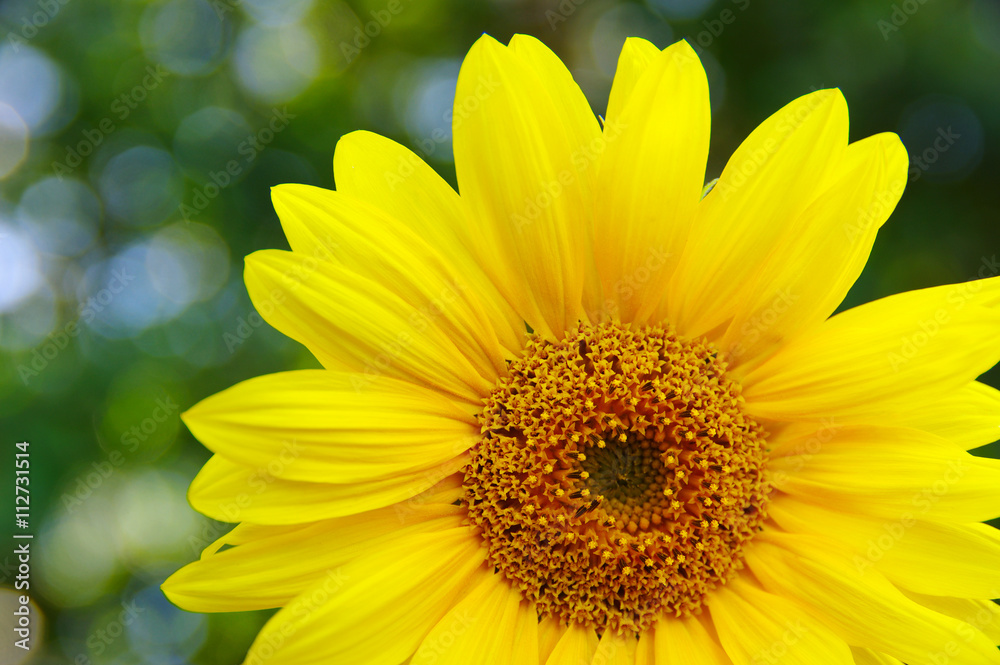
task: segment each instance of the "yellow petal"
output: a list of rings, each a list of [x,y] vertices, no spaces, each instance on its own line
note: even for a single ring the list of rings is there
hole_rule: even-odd
[[[772,484],[776,489],[805,501],[836,506],[861,514],[897,519],[906,514],[916,515],[922,519],[967,522],[980,522],[1000,515],[1000,500],[995,489],[1000,483],[1000,460],[972,456],[938,437],[918,430],[869,426],[844,426],[819,447],[770,460],[768,470]]]
[[[372,132],[356,131],[343,136],[337,144],[334,159],[334,172],[337,190],[378,208],[402,223],[426,242],[419,243],[420,248],[432,247],[446,257],[451,267],[469,287],[461,292],[464,297],[476,297],[504,349],[516,352],[523,348],[525,339],[524,318],[513,310],[484,271],[483,264],[488,261],[503,284],[512,290],[525,288],[514,277],[515,269],[503,262],[504,258],[493,252],[477,255],[473,253],[477,247],[466,205],[449,185],[419,157],[404,146]],[[375,240],[385,240],[385,233],[379,233]],[[339,235],[335,241],[344,244]]]
[[[461,196],[468,201],[483,246],[503,255],[508,265],[520,267],[519,279],[531,288],[527,295],[501,281],[499,273],[491,272],[494,281],[536,332],[557,337],[582,318],[584,288],[592,250],[592,190],[597,170],[591,164],[581,165],[579,154],[601,140],[600,125],[568,71],[550,51],[534,38],[519,36],[507,48],[485,35],[474,44],[464,62],[458,80],[453,124],[455,163]],[[522,295],[529,296],[527,302],[517,302]]]
[[[201,558],[175,572],[163,585],[164,592],[172,602],[190,611],[221,612],[283,607],[299,594],[339,579],[341,568],[358,557],[367,557],[370,553],[414,534],[444,533],[461,527],[463,517],[455,506],[443,503],[428,503],[408,514],[404,523],[392,509],[383,509],[340,520],[329,520],[306,525],[271,527],[241,525],[213,546],[206,549]],[[220,551],[221,544],[236,545]]]
[[[605,631],[599,641],[590,665],[635,665],[636,657],[637,642],[635,634],[620,635],[612,631]]]
[[[916,592],[941,596],[988,597],[1000,594],[1000,531],[985,524],[943,524],[919,519],[915,510],[902,513],[895,521],[843,512],[842,506],[833,510],[798,500],[787,495],[778,495],[768,508],[769,517],[789,533],[834,534],[854,550],[852,560],[860,572],[873,567],[898,586]]]
[[[276,466],[252,468],[215,454],[205,465],[192,482],[188,495],[191,506],[208,517],[225,522],[249,522],[266,525],[299,524],[360,513],[392,505],[402,521],[418,506],[423,505],[432,493],[443,493],[447,495],[446,504],[461,498],[461,474],[454,474],[467,460],[467,456],[460,456],[435,469],[399,474],[386,480],[339,484],[290,480],[276,476],[268,469],[279,470]]]
[[[805,606],[819,619],[852,645],[872,649],[900,659],[912,665],[933,665],[931,655],[943,649],[946,644],[956,641],[955,662],[971,665],[996,665],[998,651],[983,634],[964,623],[933,611],[909,599],[875,570],[859,572],[835,539],[779,534],[766,529],[747,551],[745,560],[750,570],[767,591],[791,599]]]
[[[656,665],[655,639],[653,630],[647,630],[639,635],[636,653],[635,665]],[[707,665],[717,665],[709,662]],[[730,665],[728,662],[724,665]]]
[[[305,185],[280,185],[272,189],[272,200],[293,251],[308,257],[321,248],[328,250],[338,264],[387,288],[419,312],[419,326],[432,323],[446,335],[480,375],[494,381],[506,369],[504,353],[490,319],[474,286],[481,286],[481,282],[471,281],[437,248],[415,230],[371,205],[342,193]]]
[[[383,377],[401,378],[447,392],[476,405],[493,387],[495,381],[483,376],[455,344],[439,321],[421,310],[431,304],[408,302],[384,284],[366,278],[332,261],[276,250],[257,251],[246,258],[245,281],[252,300],[263,318],[287,335],[305,344],[324,365],[334,368],[346,367],[358,373],[354,386],[360,391]]]
[[[967,385],[942,395],[935,395],[933,399],[912,402],[879,416],[882,423],[923,429],[949,440],[967,450],[988,444],[1000,439],[1000,390],[975,381]]]
[[[655,651],[657,663],[700,663],[704,665],[731,665],[732,661],[720,644],[716,636],[710,633],[707,626],[698,617],[680,618],[667,617],[659,620],[655,626]]]
[[[598,645],[598,637],[594,631],[575,623],[565,629],[561,637],[546,661],[544,665],[579,665],[591,662]]]
[[[852,651],[854,656],[856,665],[904,665],[901,661],[886,655],[868,649],[862,648],[852,647]]]
[[[792,231],[799,216],[815,197],[816,191],[839,161],[847,142],[847,107],[840,90],[824,90],[807,95],[792,102],[763,122],[741,145],[732,156],[715,186],[700,203],[698,218],[678,263],[669,292],[655,318],[669,318],[682,334],[693,337],[703,335],[737,314],[741,303],[736,299],[740,288],[756,275],[779,239]]]
[[[791,664],[812,665],[819,663],[826,665],[853,665],[853,658],[847,643],[804,611],[802,607],[784,597],[765,592],[755,584],[738,577],[725,586],[717,589],[711,595],[708,606],[723,647],[735,665],[756,665],[763,662],[778,662]],[[695,661],[674,661],[679,662],[705,662],[699,658]]]
[[[709,144],[710,118],[708,82],[700,61],[687,42],[681,41],[653,56],[632,89],[627,102],[618,113],[609,113],[603,132],[607,146],[600,168],[600,184],[595,200],[595,239],[597,264],[603,287],[605,316],[589,318],[611,318],[642,324],[657,304],[688,237],[702,193]]]
[[[1000,645],[1000,606],[991,600],[980,600],[919,594],[905,589],[904,593],[910,598],[938,612],[965,622],[977,630],[981,631],[995,644]],[[992,593],[991,597],[1000,597],[1000,590],[995,589]]]
[[[315,587],[302,593],[267,622],[252,645],[246,661],[264,660],[273,665],[304,665],[314,663],[365,663],[369,665],[396,665],[411,655],[435,624],[484,577],[494,574],[482,565],[485,555],[480,539],[465,526],[436,533],[398,538],[336,569],[342,583],[333,591]]]
[[[538,624],[539,660],[540,663],[546,663],[548,659],[565,632],[565,627],[556,619],[550,616],[541,619]]]
[[[925,401],[964,386],[998,362],[1000,348],[995,342],[1000,332],[1000,277],[962,284],[942,286],[894,295],[838,314],[808,333],[790,342],[742,380],[747,411],[754,415],[781,420],[813,419],[823,414],[845,419],[862,416],[877,419],[884,410],[911,401]]]
[[[760,268],[755,276],[740,287],[738,313],[719,343],[734,371],[739,374],[761,361],[799,332],[817,325],[829,317],[845,297],[866,264],[877,232],[892,211],[902,193],[907,178],[908,154],[895,134],[879,134],[849,145],[826,187],[818,190],[818,195],[759,261]]]
[[[466,665],[473,663],[484,665],[508,665],[512,663],[538,664],[537,616],[533,607],[520,601],[518,592],[498,574],[481,576],[477,585],[435,625],[424,639],[411,660],[412,665]]]
[[[661,50],[647,40],[636,37],[630,37],[625,40],[618,62],[609,98],[605,119],[616,120],[620,117],[638,82],[653,59],[660,55]]]
[[[355,389],[353,375],[323,370],[303,370],[255,377],[201,401],[181,416],[192,432],[206,447],[232,460],[281,478],[314,482],[344,483],[388,479],[398,474],[437,468],[463,453],[479,438],[475,420],[465,409],[439,393],[401,381],[385,379],[362,391]]]

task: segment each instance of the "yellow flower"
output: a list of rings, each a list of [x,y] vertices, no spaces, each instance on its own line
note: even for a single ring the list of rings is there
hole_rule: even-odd
[[[253,378],[206,400],[184,415],[189,428],[215,455],[191,484],[191,502],[208,517],[241,523],[163,585],[170,600],[195,612],[281,607],[252,645],[246,663],[459,664],[885,664],[998,663],[1000,537],[982,521],[1000,515],[1000,463],[964,452],[998,438],[1000,393],[975,381],[1000,358],[1000,282],[993,279],[903,293],[832,316],[860,271],[906,180],[907,155],[894,134],[847,143],[847,106],[839,90],[817,91],[794,101],[761,124],[733,155],[714,187],[704,187],[710,119],[707,79],[697,57],[683,41],[662,51],[639,39],[625,42],[604,120],[599,122],[564,65],[537,40],[517,35],[506,47],[485,36],[474,45],[459,76],[453,121],[459,196],[413,153],[386,139],[361,131],[342,138],[334,159],[337,192],[292,184],[274,189],[273,199],[293,252],[265,250],[247,257],[246,284],[259,311],[275,327],[307,346],[326,368]]]

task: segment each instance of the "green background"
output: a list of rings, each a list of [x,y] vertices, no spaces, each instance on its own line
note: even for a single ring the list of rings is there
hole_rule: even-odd
[[[754,125],[795,97],[821,87],[841,87],[850,105],[852,141],[883,130],[899,132],[911,155],[911,173],[904,199],[879,237],[871,261],[847,301],[849,306],[908,289],[971,279],[1000,272],[998,211],[1000,167],[1000,4],[984,1],[806,3],[762,0],[534,1],[397,0],[390,1],[254,0],[10,0],[0,5],[0,455],[4,488],[11,488],[15,441],[31,442],[32,598],[39,604],[46,642],[33,650],[33,663],[121,664],[238,663],[267,613],[204,616],[176,611],[157,590],[162,580],[227,528],[196,515],[185,503],[186,485],[209,456],[180,423],[179,412],[204,397],[257,374],[318,365],[301,347],[255,319],[241,279],[243,256],[257,249],[287,247],[269,200],[269,186],[290,181],[333,187],[331,160],[338,137],[357,128],[383,133],[419,151],[433,144],[428,160],[454,184],[450,143],[428,141],[451,131],[445,119],[462,57],[483,31],[504,41],[519,31],[544,40],[568,63],[598,112],[605,107],[616,57],[625,36],[644,36],[662,47],[686,37],[702,55],[713,92],[711,179]],[[13,585],[9,519],[4,517],[0,539],[0,587]],[[357,52],[349,46],[372,16],[392,18]],[[0,515],[12,515],[12,490],[3,490]],[[138,613],[123,626],[123,603]],[[5,631],[0,655],[12,654]],[[130,276],[123,289],[114,275]],[[1000,383],[996,370],[984,380]]]

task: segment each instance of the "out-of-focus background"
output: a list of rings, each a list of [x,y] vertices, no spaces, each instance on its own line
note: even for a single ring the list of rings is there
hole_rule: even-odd
[[[727,157],[756,124],[788,101],[815,88],[839,86],[850,104],[853,140],[882,131],[898,131],[912,156],[905,198],[879,237],[872,260],[848,301],[849,306],[907,289],[1000,274],[1000,4],[992,0],[918,0],[805,3],[788,0],[491,0],[5,0],[0,6],[0,358],[0,617],[2,662],[19,664],[28,654],[11,646],[17,565],[11,533],[32,533],[31,593],[36,608],[33,664],[238,664],[267,612],[211,616],[185,613],[170,605],[157,588],[164,578],[229,528],[196,515],[185,502],[186,486],[208,455],[180,423],[178,414],[198,400],[253,375],[318,365],[298,344],[282,337],[255,315],[242,282],[242,257],[257,249],[287,247],[269,200],[269,186],[289,181],[333,187],[331,160],[338,137],[357,128],[380,132],[413,148],[454,183],[448,114],[462,57],[482,31],[505,41],[516,31],[538,36],[564,57],[597,111],[604,110],[620,46],[626,36],[642,36],[662,47],[684,37],[699,51],[709,74],[714,118],[709,179],[718,175]],[[21,530],[12,523],[15,444],[31,444],[30,525]]]

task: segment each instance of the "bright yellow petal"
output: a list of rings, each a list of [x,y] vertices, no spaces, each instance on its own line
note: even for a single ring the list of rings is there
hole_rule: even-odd
[[[699,663],[703,665],[731,665],[732,661],[714,635],[710,633],[705,623],[695,617],[682,619],[667,617],[659,620],[655,626],[655,645],[656,663]]]
[[[1000,645],[1000,606],[991,600],[979,600],[938,596],[934,595],[924,595],[909,591],[903,591],[906,595],[917,602],[930,608],[935,611],[965,622],[974,628],[982,632],[995,644]],[[1000,597],[1000,589],[994,589],[990,597]]]
[[[505,352],[500,345],[494,323],[487,314],[476,286],[482,286],[481,281],[472,280],[417,231],[371,205],[342,193],[305,185],[280,185],[272,189],[272,200],[293,251],[308,257],[325,248],[337,263],[387,288],[421,313],[421,327],[432,322],[447,336],[482,376],[494,381],[505,369]],[[498,324],[509,329],[512,320]]]
[[[980,522],[1000,515],[1000,500],[995,489],[1000,485],[1000,460],[972,456],[936,436],[917,430],[870,426],[846,426],[835,431],[831,438],[814,449],[804,448],[801,454],[772,458],[768,466],[768,473],[775,489],[809,502],[836,506],[862,514],[898,519],[904,515],[917,515],[922,519],[952,522]]]
[[[653,630],[647,630],[640,634],[636,651],[635,665],[656,665],[655,639]],[[705,665],[717,665],[710,662]],[[727,663],[724,665],[731,665]]]
[[[313,482],[344,483],[388,479],[398,474],[439,468],[464,452],[479,439],[474,416],[443,394],[402,381],[385,378],[360,391],[355,384],[357,376],[325,370],[300,370],[256,377],[235,385],[200,402],[182,415],[184,422],[206,447],[232,460],[280,478]]]
[[[964,449],[969,450],[1000,440],[1000,390],[975,381],[961,388],[942,395],[934,395],[932,399],[912,402],[880,415],[880,423],[894,424],[926,430],[951,441]]]
[[[765,529],[747,551],[745,560],[750,570],[768,591],[791,599],[805,606],[820,620],[852,645],[869,648],[898,658],[912,665],[932,665],[931,655],[951,642],[956,642],[955,661],[970,665],[995,665],[1000,654],[983,634],[962,622],[930,610],[906,597],[877,571],[867,570],[861,573],[835,539],[806,536],[792,536]]]
[[[636,658],[637,640],[634,634],[620,635],[612,631],[605,631],[599,641],[590,665],[635,665]]]
[[[610,93],[605,119],[615,120],[619,119],[638,82],[654,58],[659,56],[661,50],[649,41],[636,37],[630,37],[626,39],[620,54]]]
[[[742,380],[748,413],[765,418],[798,420],[830,415],[843,419],[863,416],[875,419],[888,408],[911,401],[928,401],[932,396],[946,394],[967,384],[1000,360],[1000,347],[995,343],[1000,331],[1000,278],[943,286],[894,295],[838,314],[807,334],[789,343]]]
[[[374,384],[383,376],[403,379],[447,392],[476,405],[493,388],[494,380],[483,375],[456,345],[438,319],[428,315],[429,302],[410,302],[403,299],[390,287],[362,276],[334,262],[277,250],[263,250],[246,257],[245,281],[252,300],[263,317],[282,332],[306,345],[324,365],[334,368],[349,368],[358,373],[355,386],[358,391]]]
[[[389,139],[368,131],[356,131],[343,136],[337,144],[334,159],[334,172],[337,190],[382,210],[422,239],[417,245],[424,251],[430,246],[446,258],[451,267],[451,280],[456,272],[468,286],[461,294],[467,298],[476,298],[503,347],[516,352],[523,348],[525,337],[524,320],[507,303],[481,266],[489,261],[509,288],[518,288],[510,268],[502,263],[503,258],[492,252],[475,256],[476,240],[470,232],[471,222],[466,205],[452,188],[429,166],[409,149]],[[385,238],[385,231],[373,237],[380,244]],[[357,255],[346,256],[342,251],[337,255],[343,258],[358,259]],[[334,241],[343,246],[343,240],[338,234]]]
[[[904,665],[901,661],[886,655],[873,651],[869,649],[853,647],[852,650],[856,665]]]
[[[609,113],[603,132],[607,146],[600,168],[600,184],[595,201],[595,238],[597,265],[601,276],[605,301],[603,316],[590,319],[611,318],[643,324],[658,302],[688,237],[702,193],[709,144],[710,118],[708,82],[700,61],[687,42],[681,41],[653,57],[635,84],[620,112]]]
[[[333,589],[318,585],[305,591],[268,621],[252,645],[246,661],[264,660],[273,665],[303,665],[336,662],[372,665],[396,665],[413,654],[433,626],[485,576],[494,574],[482,565],[485,555],[481,541],[466,526],[436,533],[395,539],[332,571],[340,582]]]
[[[598,643],[598,637],[593,630],[575,623],[565,629],[562,636],[545,662],[545,665],[580,665],[590,663],[596,651]]]
[[[468,456],[458,456],[438,468],[398,474],[390,479],[341,484],[290,480],[274,475],[270,469],[279,470],[278,462],[267,467],[248,467],[215,454],[205,465],[192,482],[188,495],[191,506],[208,517],[225,522],[249,522],[266,525],[299,524],[350,515],[393,505],[402,520],[413,508],[426,502],[430,493],[447,492],[447,504],[461,497],[461,474],[454,475],[466,461]]]
[[[556,619],[549,616],[541,619],[538,624],[539,658],[539,663],[546,663],[548,659],[565,632],[565,627]]]
[[[738,577],[728,584],[715,590],[710,597],[708,606],[723,647],[735,665],[756,665],[762,662],[776,662],[805,665],[853,665],[852,655],[847,643],[804,611],[802,607],[784,597],[765,592],[752,583]],[[676,661],[681,662],[703,662],[700,658],[695,661]]]
[[[769,517],[789,533],[834,534],[854,550],[853,561],[860,571],[873,567],[898,586],[920,593],[969,597],[985,597],[1000,593],[1000,531],[985,524],[955,525],[920,520],[916,509],[903,514],[895,521],[843,512],[841,505],[831,510],[779,493],[768,508]]]
[[[895,134],[879,134],[849,145],[826,186],[768,251],[768,256],[759,261],[760,269],[753,279],[740,286],[738,313],[719,343],[736,375],[745,373],[747,365],[757,364],[799,332],[817,325],[829,317],[843,300],[866,264],[877,232],[894,208],[905,186],[909,161],[906,151]]]
[[[271,527],[242,525],[203,552],[202,558],[175,572],[163,585],[164,592],[172,602],[190,611],[221,612],[283,607],[299,594],[339,576],[339,570],[351,561],[412,535],[445,533],[449,530],[461,528],[463,516],[456,507],[445,503],[436,502],[419,505],[402,520],[394,509],[388,508],[338,520],[330,520],[306,525]],[[236,545],[220,551],[222,544]]]
[[[508,665],[512,663],[538,664],[537,619],[534,608],[520,600],[518,593],[500,575],[483,575],[477,585],[435,625],[418,648],[411,661],[412,665],[466,665],[473,663],[484,665]]]
[[[468,201],[483,246],[503,255],[508,264],[520,267],[520,280],[532,289],[526,294],[502,281],[500,274],[490,275],[535,331],[559,337],[582,317],[586,273],[592,259],[592,191],[597,169],[590,165],[580,167],[579,153],[602,139],[599,124],[565,66],[534,38],[517,36],[507,48],[485,35],[475,43],[464,62],[458,80],[453,124],[455,163],[461,196]],[[528,302],[517,302],[525,294]]]
[[[840,90],[824,90],[807,95],[792,102],[766,120],[743,142],[730,159],[718,182],[700,203],[698,217],[677,266],[669,292],[654,318],[668,318],[682,334],[693,337],[705,334],[737,314],[742,303],[737,300],[740,289],[757,274],[780,238],[791,232],[798,218],[815,197],[817,189],[839,163],[847,141],[847,107]]]

